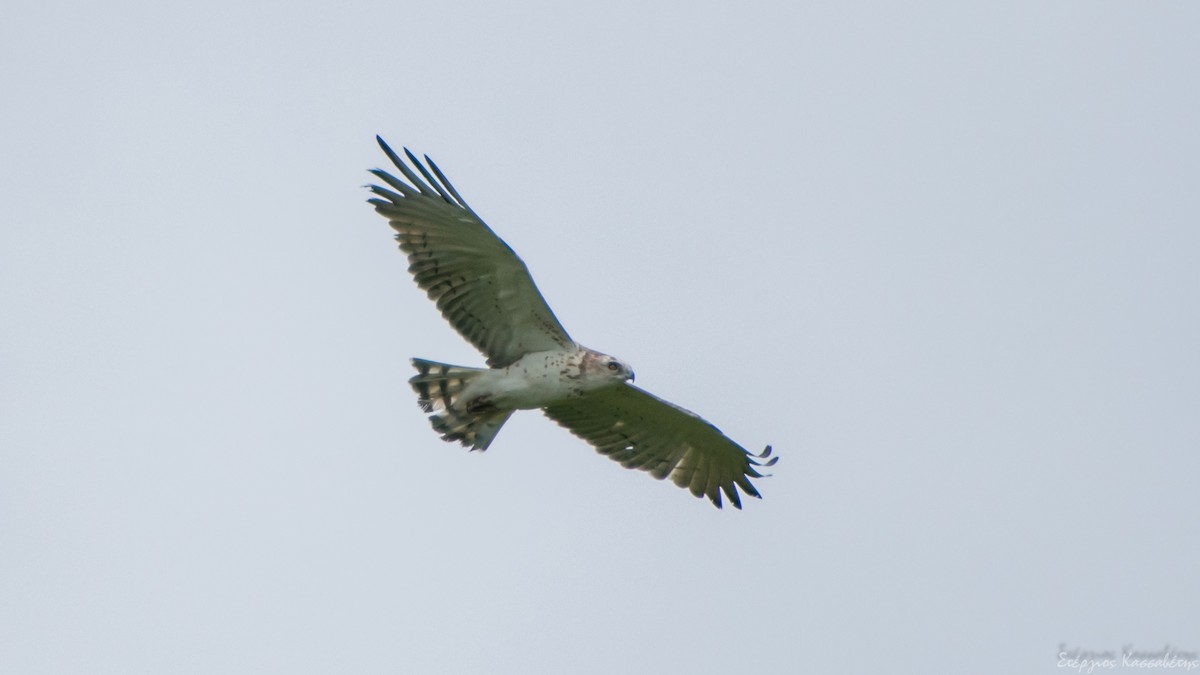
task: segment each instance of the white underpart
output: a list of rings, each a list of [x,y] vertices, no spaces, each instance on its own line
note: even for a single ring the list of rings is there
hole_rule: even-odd
[[[580,396],[586,391],[614,383],[611,378],[588,378],[580,376],[581,370],[580,364],[585,354],[581,351],[549,351],[530,353],[506,368],[490,370],[474,379],[464,391],[461,400],[468,402],[480,397],[487,397],[490,404],[501,409],[535,409]]]

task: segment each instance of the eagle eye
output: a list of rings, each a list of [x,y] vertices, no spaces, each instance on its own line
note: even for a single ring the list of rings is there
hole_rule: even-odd
[[[616,361],[608,363],[608,369],[611,371],[616,372],[620,370],[620,366]]]

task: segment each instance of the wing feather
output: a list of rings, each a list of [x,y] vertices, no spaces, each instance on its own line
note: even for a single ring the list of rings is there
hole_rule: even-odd
[[[459,194],[437,166],[429,156],[425,154],[424,159],[437,177],[441,184],[444,185],[457,202],[466,208],[468,208],[465,201]]]
[[[595,447],[597,451],[619,462],[625,467],[644,470],[660,480],[669,477],[675,484],[688,490],[697,497],[704,496],[720,509],[722,505],[722,493],[735,508],[742,508],[737,488],[747,495],[762,498],[749,479],[763,477],[755,468],[774,465],[770,445],[760,454],[750,453],[698,416],[632,385],[623,384],[587,393],[581,397],[546,407],[544,411],[546,415]]]
[[[426,157],[429,168],[405,148],[405,154],[415,171],[381,139],[376,139],[404,180],[378,168],[369,172],[387,186],[367,186],[374,196],[367,201],[391,223],[402,251],[408,256],[409,270],[419,286],[433,300],[449,323],[486,356],[490,367],[505,367],[530,352],[572,348],[574,344],[543,298],[522,260],[474,213],[436,165]]]
[[[445,201],[453,203],[454,201],[451,197],[438,181],[433,178],[423,164],[416,158],[412,152],[405,148],[405,153],[408,158],[417,168],[421,174]]]

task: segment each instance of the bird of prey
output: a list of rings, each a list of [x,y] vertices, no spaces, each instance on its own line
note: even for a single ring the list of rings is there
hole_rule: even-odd
[[[763,477],[755,468],[773,466],[770,446],[757,455],[748,452],[699,416],[634,386],[634,372],[626,362],[577,344],[560,324],[535,285],[525,263],[475,213],[427,155],[424,164],[405,148],[411,168],[377,135],[377,141],[404,180],[378,168],[369,172],[387,186],[370,185],[370,204],[388,220],[409,263],[408,270],[451,325],[486,356],[488,368],[465,367],[412,358],[418,374],[409,381],[440,437],[480,452],[487,449],[514,410],[537,409],[623,466],[643,470],[660,479],[668,478],[697,497],[706,496],[720,509],[723,494],[734,507],[742,508],[738,488],[747,495],[762,498],[749,479]]]

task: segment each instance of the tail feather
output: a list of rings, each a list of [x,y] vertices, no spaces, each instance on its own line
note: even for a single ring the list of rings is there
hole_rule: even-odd
[[[463,401],[461,395],[473,379],[487,371],[482,369],[457,366],[414,358],[411,362],[419,373],[408,380],[418,397],[418,403],[424,412],[437,413],[430,416],[431,424],[444,440],[457,442],[474,450],[486,450],[512,412],[478,405],[470,406],[468,401]]]
[[[459,411],[454,408],[449,408],[430,417],[431,424],[444,440],[459,443],[474,450],[486,450],[510,415],[511,411],[474,414]]]
[[[432,412],[449,408],[454,404],[469,382],[484,371],[481,369],[457,366],[415,358],[410,361],[419,373],[408,381],[418,396],[418,403],[424,412]]]

